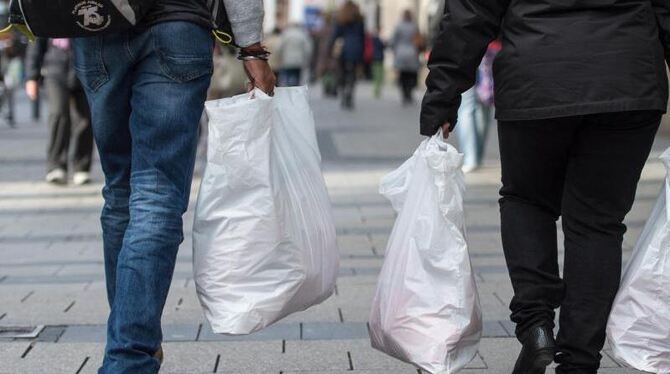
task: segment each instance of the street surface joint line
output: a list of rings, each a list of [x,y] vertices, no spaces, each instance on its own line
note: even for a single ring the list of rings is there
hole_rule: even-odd
[[[88,355],[83,361],[79,368],[76,372],[75,374],[80,374],[90,359],[90,358]]]
[[[217,373],[220,362],[221,356],[221,354],[217,354],[217,356],[215,362],[214,368],[212,372],[213,373]]]
[[[349,371],[353,371],[354,369],[353,362],[352,358],[351,353],[350,351],[347,351],[347,355],[349,364]]]

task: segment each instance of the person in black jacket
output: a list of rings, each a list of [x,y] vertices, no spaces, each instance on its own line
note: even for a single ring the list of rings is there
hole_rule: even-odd
[[[664,0],[446,0],[446,9],[429,63],[430,70],[421,115],[421,134],[433,136],[441,127],[446,135],[456,125],[460,95],[474,84],[476,71],[488,43],[501,34],[503,47],[494,65],[495,92],[502,167],[501,216],[503,246],[515,295],[510,306],[517,336],[523,345],[513,373],[542,373],[554,358],[558,364],[557,373],[597,373],[608,315],[620,282],[624,218],[633,204],[638,181],[668,100],[668,87],[665,61],[670,61],[670,1]],[[560,216],[565,234],[565,261],[563,278],[558,274],[556,221]],[[561,307],[559,333],[554,341],[554,309]]]
[[[46,179],[48,183],[63,184],[67,183],[68,158],[71,144],[73,156],[72,164],[74,168],[73,181],[77,186],[90,182],[90,170],[92,161],[93,145],[93,134],[91,126],[91,117],[85,93],[76,76],[73,68],[72,53],[69,39],[52,39],[40,38],[28,47],[26,58],[26,92],[32,100],[38,99],[39,82],[43,74],[49,107],[49,114],[50,138],[48,146],[47,172]]]

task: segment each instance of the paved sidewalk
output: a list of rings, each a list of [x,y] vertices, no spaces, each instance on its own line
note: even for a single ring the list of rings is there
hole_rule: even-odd
[[[322,99],[319,92],[313,92],[313,101],[327,182],[332,196],[342,256],[342,268],[336,295],[321,305],[295,315],[255,335],[235,338],[214,335],[204,320],[195,293],[191,270],[191,210],[185,218],[187,239],[181,249],[164,317],[166,361],[162,373],[325,374],[347,373],[388,374],[417,374],[417,369],[376,352],[369,345],[366,322],[378,272],[382,264],[386,240],[394,221],[394,214],[389,204],[376,192],[379,178],[409,157],[421,139],[417,134],[418,106],[403,109],[394,87],[388,86],[383,100],[372,100],[368,86],[360,89],[359,109],[352,113],[341,112],[336,102]],[[94,373],[101,361],[108,309],[105,294],[99,222],[101,175],[96,165],[95,184],[83,187],[53,187],[42,182],[47,128],[22,120],[17,130],[0,126],[0,246],[0,373]],[[470,248],[485,316],[484,335],[479,354],[465,373],[509,373],[520,347],[514,338],[507,308],[512,292],[501,249],[497,205],[499,173],[494,132],[491,136],[486,167],[468,176],[466,204]],[[670,139],[659,138],[641,183],[635,207],[628,220],[630,229],[625,241],[627,257],[654,202],[665,172],[655,157],[670,143]],[[615,374],[636,372],[618,367],[605,350],[602,373]],[[30,326],[35,338],[8,338],[7,327]]]

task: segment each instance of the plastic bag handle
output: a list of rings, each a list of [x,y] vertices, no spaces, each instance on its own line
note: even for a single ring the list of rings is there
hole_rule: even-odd
[[[254,87],[254,89],[248,92],[249,96],[249,100],[252,100],[258,98],[262,98],[267,99],[272,97],[257,87]]]

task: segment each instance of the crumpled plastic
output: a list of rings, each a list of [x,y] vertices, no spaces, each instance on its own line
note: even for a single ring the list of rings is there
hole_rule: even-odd
[[[655,373],[670,373],[670,199],[670,176],[669,174],[650,216],[637,243],[632,256],[624,272],[619,291],[613,304],[607,327],[607,334],[615,359],[625,365],[640,370]],[[670,148],[660,156],[670,174]]]
[[[453,147],[445,143],[440,132],[421,144],[412,157],[396,170],[384,177],[380,186],[380,193],[389,199],[398,215],[387,246],[386,256],[373,301],[370,319],[370,336],[373,347],[394,357],[434,374],[453,374],[467,365],[476,355],[482,331],[481,309],[466,240],[463,198],[465,189],[464,176],[461,170],[463,156]]]
[[[206,110],[210,120],[207,161],[197,201],[193,233],[194,277],[198,296],[214,332],[222,334],[248,334],[260,330],[292,313],[304,310],[325,300],[333,293],[339,269],[339,257],[336,240],[336,232],[330,200],[320,167],[321,159],[316,138],[314,119],[308,102],[307,88],[301,87],[277,88],[272,98],[257,90],[252,93],[206,103]]]

